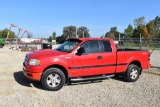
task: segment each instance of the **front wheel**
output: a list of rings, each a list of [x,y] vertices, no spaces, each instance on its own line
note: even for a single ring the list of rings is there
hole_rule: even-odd
[[[126,80],[129,82],[134,82],[139,78],[140,72],[140,68],[136,65],[132,64],[128,66],[126,73]]]
[[[46,70],[42,76],[41,82],[43,87],[47,90],[54,91],[58,91],[59,90],[64,86],[65,82],[65,75],[64,74],[60,69],[56,68],[50,68]]]

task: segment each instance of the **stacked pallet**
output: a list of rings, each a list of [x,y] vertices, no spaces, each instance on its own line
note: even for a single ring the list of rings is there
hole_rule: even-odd
[[[29,52],[28,51],[30,52],[31,51],[36,51],[37,50],[37,46],[22,46],[20,47],[21,51]]]

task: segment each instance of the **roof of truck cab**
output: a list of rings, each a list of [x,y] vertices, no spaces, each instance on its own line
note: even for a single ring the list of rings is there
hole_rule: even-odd
[[[110,38],[70,38],[67,40],[79,40],[83,41],[90,40],[110,40]]]

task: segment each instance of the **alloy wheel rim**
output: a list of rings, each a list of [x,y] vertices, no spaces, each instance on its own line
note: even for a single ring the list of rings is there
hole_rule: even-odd
[[[136,69],[132,69],[130,75],[131,79],[136,79],[138,75],[138,70]]]
[[[55,73],[50,74],[47,78],[47,84],[51,87],[58,87],[56,86],[60,85],[61,81],[61,79],[59,75]]]

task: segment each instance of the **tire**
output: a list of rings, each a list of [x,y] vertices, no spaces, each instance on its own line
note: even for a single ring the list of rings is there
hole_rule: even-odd
[[[125,76],[127,81],[129,82],[133,82],[137,81],[138,77],[139,79],[140,72],[140,68],[136,65],[133,64],[129,65],[126,72],[126,76]]]
[[[58,91],[59,90],[64,86],[66,79],[64,74],[60,69],[56,68],[50,68],[48,69],[43,73],[41,81],[42,85],[44,88],[44,89],[52,91]]]

